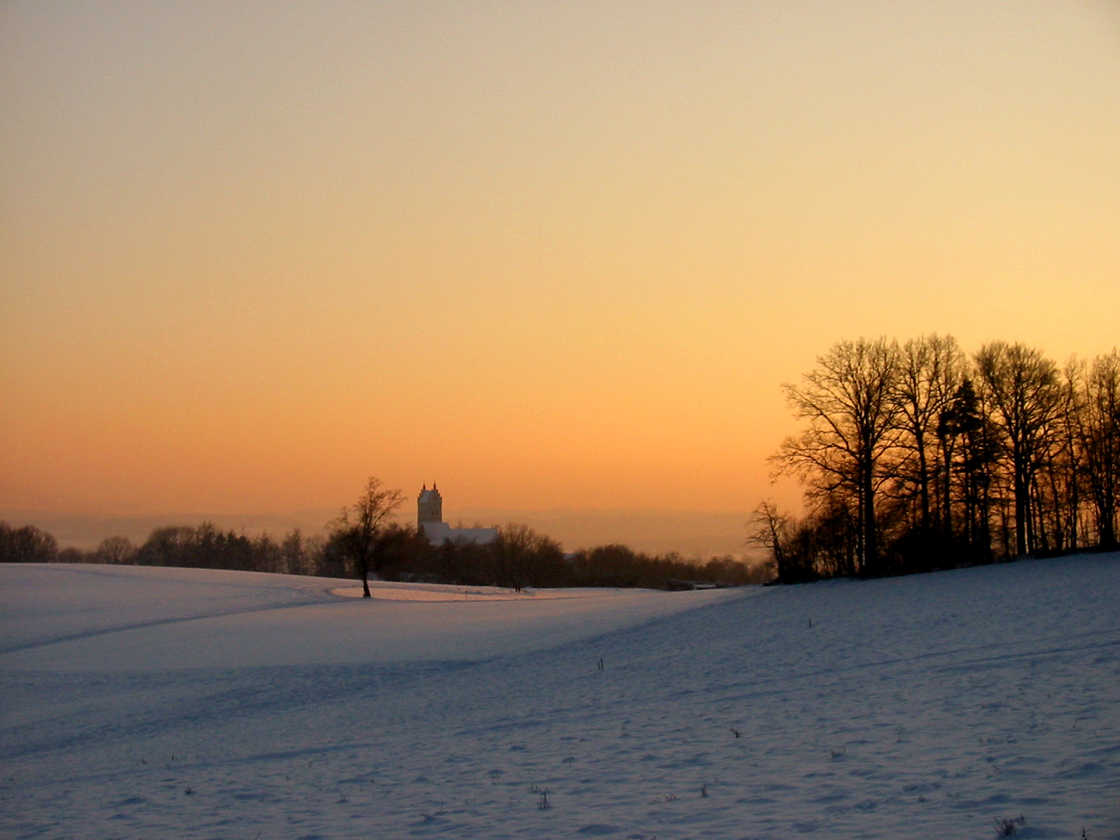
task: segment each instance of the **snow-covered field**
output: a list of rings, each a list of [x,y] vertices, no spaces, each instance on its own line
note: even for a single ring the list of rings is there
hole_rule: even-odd
[[[193,570],[82,566],[0,566],[0,836],[7,838],[660,838],[995,838],[997,821],[1012,820],[1017,837],[1120,840],[1120,554],[1038,561],[870,582],[839,581],[798,587],[671,593],[602,590],[521,593],[454,587],[379,585],[372,600],[355,599],[352,584],[331,580]]]

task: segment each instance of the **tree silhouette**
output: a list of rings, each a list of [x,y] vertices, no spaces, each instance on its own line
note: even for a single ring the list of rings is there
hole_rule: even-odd
[[[865,574],[881,574],[876,514],[877,493],[890,476],[886,454],[898,444],[900,407],[894,398],[900,369],[898,343],[882,338],[875,340],[840,341],[818,360],[817,368],[804,376],[802,385],[784,384],[788,403],[797,417],[809,423],[802,435],[785,439],[775,459],[781,471],[789,471],[809,481],[821,499],[834,500],[838,491],[847,491],[856,501],[859,524],[859,571]]]
[[[1100,546],[1114,549],[1117,545],[1117,516],[1120,503],[1120,354],[1114,349],[1111,353],[1094,360],[1087,379],[1083,421],[1080,436],[1085,455],[1086,482],[1094,507]]]
[[[404,495],[398,490],[384,488],[379,478],[371,477],[359,499],[352,507],[343,509],[338,517],[330,526],[330,546],[351,562],[355,573],[362,581],[364,598],[371,597],[368,582],[369,571],[379,571],[383,544],[389,523],[398,507],[404,502]]]
[[[961,383],[966,363],[964,355],[951,336],[929,335],[908,341],[901,347],[899,371],[893,398],[899,406],[899,423],[904,432],[900,443],[905,456],[900,466],[900,476],[907,486],[916,488],[921,536],[927,539],[933,530],[932,488],[941,508],[947,507],[949,497],[940,493],[941,483],[935,481],[939,460],[934,451],[935,441],[945,441],[937,433],[938,423]]]
[[[13,529],[5,522],[0,522],[0,562],[42,563],[55,561],[58,553],[57,541],[52,535],[33,526],[29,525]]]
[[[1056,365],[1038,351],[1019,344],[1009,345],[1004,342],[993,342],[982,347],[976,357],[977,368],[987,397],[995,409],[993,418],[1000,430],[1011,465],[1015,506],[1016,553],[1022,555],[1035,549],[1036,538],[1032,494],[1032,484],[1047,455],[1052,429],[1061,401],[1061,395]]]

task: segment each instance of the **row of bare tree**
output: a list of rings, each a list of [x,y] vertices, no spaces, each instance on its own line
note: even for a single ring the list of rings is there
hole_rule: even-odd
[[[761,583],[766,572],[731,557],[714,557],[705,563],[694,562],[677,554],[650,556],[621,545],[602,546],[565,554],[560,544],[524,525],[512,524],[497,529],[497,539],[484,544],[446,542],[433,546],[419,529],[390,521],[404,499],[400,491],[386,488],[378,478],[370,478],[359,499],[330,524],[330,536],[324,546],[324,556],[340,559],[363,583],[364,595],[369,598],[368,576],[373,573],[385,579],[523,588],[616,586],[620,587],[679,588],[698,584],[733,585]]]
[[[327,540],[321,537],[307,537],[297,529],[277,540],[264,533],[252,536],[234,531],[222,531],[208,521],[196,526],[168,526],[155,529],[145,541],[138,545],[125,536],[114,536],[103,539],[95,549],[87,551],[72,547],[60,549],[52,534],[30,525],[14,528],[0,521],[0,562],[85,563],[188,567],[248,571],[335,576],[347,574],[344,563],[327,550]]]
[[[524,525],[510,525],[499,529],[499,539],[487,545],[458,545],[448,542],[441,546],[419,545],[407,555],[396,558],[380,571],[389,580],[414,580],[497,586],[513,588],[606,587],[664,589],[692,588],[698,585],[735,586],[762,583],[771,576],[762,566],[748,564],[731,556],[716,556],[704,561],[693,560],[676,553],[650,555],[620,544],[599,546],[565,554],[558,543]]]
[[[0,562],[50,562],[56,559],[58,552],[57,542],[52,535],[31,525],[14,528],[7,523],[0,521]]]
[[[890,339],[843,341],[834,345],[800,383],[783,385],[791,409],[804,426],[801,434],[786,439],[773,459],[777,473],[797,476],[804,485],[807,516],[798,522],[766,501],[757,510],[753,540],[769,548],[781,580],[799,580],[825,575],[881,575],[1093,547],[1116,548],[1120,484],[1120,355],[1116,350],[1087,362],[1073,359],[1062,368],[1035,349],[996,340],[968,357],[951,336],[928,335],[902,343]]]
[[[565,554],[558,543],[526,526],[513,524],[499,529],[497,539],[485,545],[451,543],[435,546],[415,527],[392,521],[405,497],[372,477],[357,501],[328,525],[326,536],[305,536],[298,529],[277,540],[264,533],[256,536],[218,529],[213,525],[158,527],[140,546],[121,536],[106,538],[93,552],[70,548],[59,550],[53,536],[32,526],[14,529],[0,522],[0,562],[80,562],[201,568],[358,578],[367,597],[371,596],[368,581],[374,575],[384,579],[526,588],[589,586],[676,588],[699,583],[733,585],[762,582],[766,571],[730,557],[715,557],[702,564],[675,554],[652,556],[613,544]]]

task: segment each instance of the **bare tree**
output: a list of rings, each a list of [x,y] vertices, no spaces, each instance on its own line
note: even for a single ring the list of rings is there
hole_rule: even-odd
[[[58,543],[52,535],[32,525],[28,525],[18,528],[12,528],[5,522],[0,522],[0,562],[46,563],[54,561],[58,554]]]
[[[537,532],[527,525],[511,523],[499,530],[499,539],[489,546],[493,564],[494,585],[513,587],[518,593],[526,586],[556,586],[562,582],[563,552],[560,545],[547,536]]]
[[[136,555],[137,549],[127,536],[112,536],[102,540],[96,549],[95,556],[100,563],[115,564],[126,564],[132,562]]]
[[[1055,363],[1037,351],[1020,344],[1009,345],[1004,342],[993,342],[983,346],[976,356],[977,369],[987,396],[995,409],[995,420],[1003,436],[1010,463],[1015,506],[1016,553],[1022,555],[1036,548],[1036,540],[1032,494],[1037,473],[1045,461],[1061,399],[1061,392]]]
[[[1053,444],[1049,449],[1044,469],[1049,512],[1048,522],[1055,547],[1060,550],[1076,550],[1082,542],[1082,522],[1083,494],[1087,472],[1085,438],[1087,406],[1087,364],[1082,360],[1072,356],[1064,368],[1060,383],[1060,400],[1056,415]]]
[[[342,509],[339,517],[330,524],[330,543],[351,562],[356,575],[362,579],[364,598],[371,597],[368,582],[369,571],[379,571],[382,544],[390,522],[396,510],[405,500],[400,490],[384,488],[379,478],[371,477],[358,501],[351,507]]]
[[[747,524],[749,529],[747,542],[761,547],[769,551],[776,573],[778,581],[784,583],[794,581],[798,576],[790,566],[786,553],[786,545],[790,538],[789,533],[791,522],[789,515],[778,512],[777,504],[765,499],[758,506]]]
[[[887,455],[897,445],[900,410],[895,398],[900,367],[898,343],[882,338],[875,340],[840,341],[818,360],[817,368],[804,376],[802,385],[784,384],[787,400],[795,415],[809,425],[799,437],[786,438],[775,458],[781,472],[792,472],[810,483],[811,487],[824,497],[846,488],[856,498],[858,510],[861,573],[881,574],[875,502],[882,485],[892,476]]]
[[[1084,463],[1088,489],[1095,511],[1099,544],[1106,548],[1115,548],[1117,544],[1117,515],[1120,504],[1120,354],[1114,349],[1111,353],[1094,359],[1087,378],[1084,420],[1081,433],[1085,455]]]
[[[920,532],[924,538],[930,534],[933,522],[931,496],[931,485],[935,493],[944,484],[934,481],[941,459],[936,456],[939,420],[949,407],[963,380],[966,366],[965,356],[952,337],[933,334],[908,341],[901,347],[899,369],[894,395],[899,411],[899,424],[905,433],[900,440],[900,446],[907,456],[900,468],[902,479],[916,488]],[[948,502],[947,497],[938,499],[940,508]]]

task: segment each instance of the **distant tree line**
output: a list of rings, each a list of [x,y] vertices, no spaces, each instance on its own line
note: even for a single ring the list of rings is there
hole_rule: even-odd
[[[125,536],[112,536],[101,541],[97,548],[87,551],[75,548],[59,549],[55,537],[31,525],[14,528],[0,521],[0,562],[42,562],[169,566],[332,576],[345,573],[325,557],[325,539],[318,537],[305,537],[298,528],[277,541],[267,534],[252,537],[233,531],[221,531],[208,521],[196,526],[168,526],[155,529],[144,543],[137,545]]]
[[[59,553],[57,542],[53,536],[33,526],[26,526],[12,529],[6,522],[0,522],[0,562],[53,562]]]
[[[794,475],[804,484],[806,515],[799,520],[764,501],[755,512],[752,540],[768,549],[779,580],[796,581],[832,576],[877,576],[1097,548],[1117,548],[1117,513],[1120,508],[1120,355],[1116,350],[1087,362],[1074,358],[1062,368],[1034,348],[995,340],[969,358],[952,337],[932,335],[906,341],[861,339],[836,343],[798,383],[783,386],[791,409],[804,426],[800,434],[786,439],[772,459],[778,474]]]
[[[120,564],[218,569],[366,579],[373,574],[384,580],[495,586],[512,588],[577,587],[637,587],[661,589],[683,588],[698,584],[737,585],[762,582],[768,573],[761,566],[751,566],[731,557],[714,557],[702,563],[674,554],[651,556],[617,544],[564,554],[559,544],[521,524],[498,529],[498,540],[486,545],[432,544],[411,525],[382,521],[368,531],[369,540],[362,544],[361,517],[351,515],[332,522],[327,536],[306,536],[297,528],[278,540],[266,534],[255,536],[220,530],[207,521],[196,527],[158,527],[139,547],[122,535],[105,539],[92,552],[71,548],[59,550],[53,536],[32,526],[14,529],[0,522],[0,562],[47,562]]]
[[[450,582],[474,585],[493,585],[518,589],[528,587],[605,587],[666,589],[685,588],[700,584],[733,586],[761,583],[769,577],[767,570],[729,556],[713,557],[705,562],[692,560],[675,553],[651,555],[617,544],[584,549],[565,555],[558,543],[524,525],[510,525],[499,529],[498,540],[488,545],[456,545],[448,541],[440,546],[429,546],[424,538],[418,537],[405,562],[389,565],[382,573],[387,579]]]

